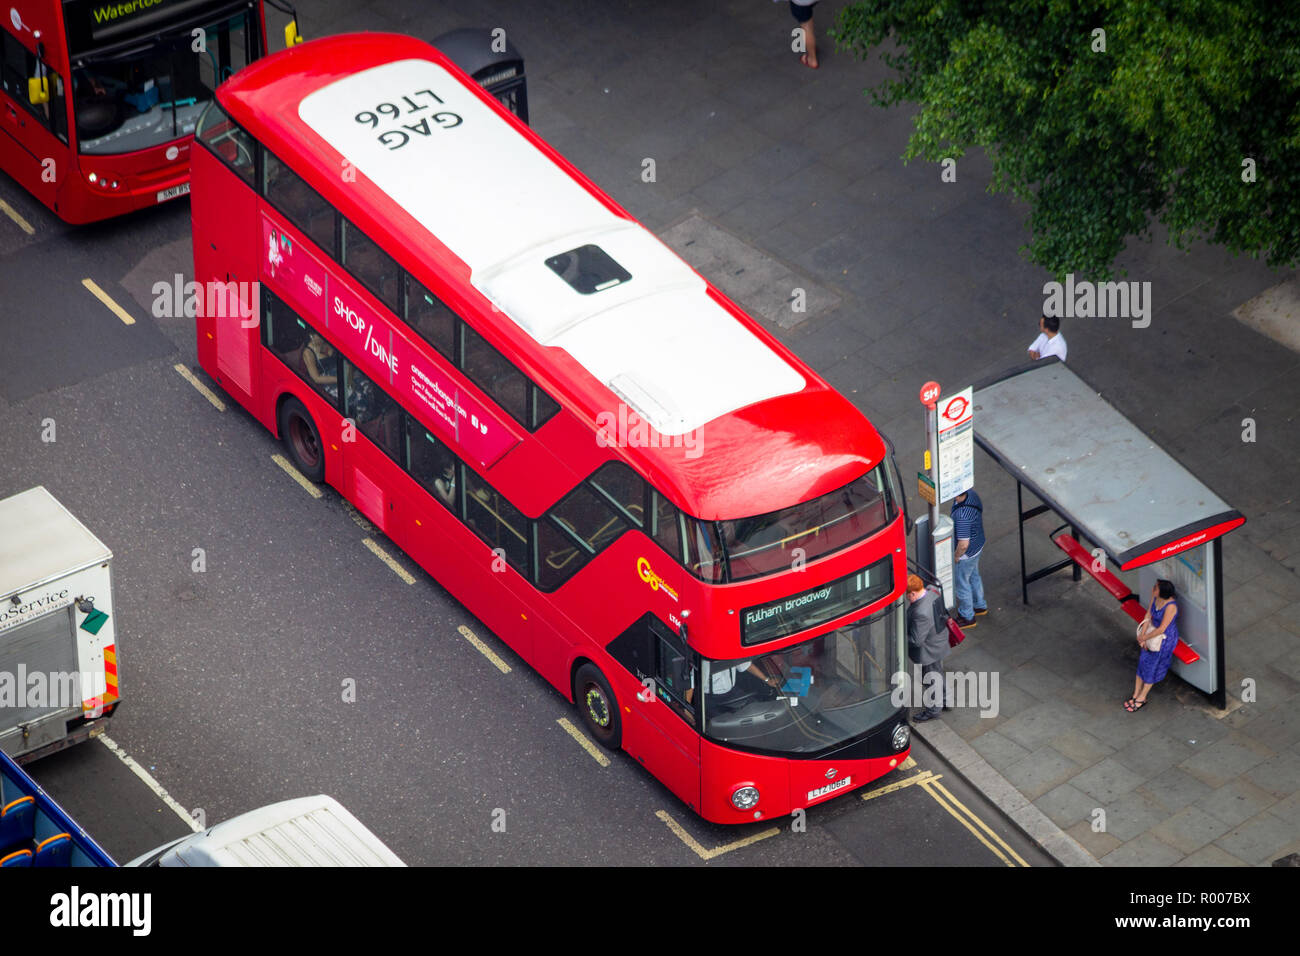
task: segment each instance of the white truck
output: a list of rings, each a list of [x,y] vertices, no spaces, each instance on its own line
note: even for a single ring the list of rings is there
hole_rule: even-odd
[[[344,807],[327,795],[287,800],[248,812],[202,831],[183,836],[131,860],[128,867],[237,867],[242,866],[335,867],[406,866],[401,859]],[[117,867],[115,860],[15,762],[0,751],[0,869],[15,867]]]
[[[338,801],[324,794],[284,801],[247,812],[208,829],[171,842],[125,864],[132,867],[402,867],[406,864]]]
[[[111,551],[42,486],[0,500],[0,749],[22,764],[101,734],[120,702],[117,637],[112,603]]]

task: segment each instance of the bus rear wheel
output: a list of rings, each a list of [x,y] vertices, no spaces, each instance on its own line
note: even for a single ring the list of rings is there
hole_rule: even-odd
[[[279,432],[292,462],[299,471],[312,482],[319,483],[325,479],[325,460],[319,431],[306,408],[297,398],[289,397],[284,402],[279,413]]]
[[[604,676],[594,664],[588,663],[581,666],[574,678],[574,697],[582,719],[588,731],[602,747],[616,751],[621,746],[621,725],[616,698]]]

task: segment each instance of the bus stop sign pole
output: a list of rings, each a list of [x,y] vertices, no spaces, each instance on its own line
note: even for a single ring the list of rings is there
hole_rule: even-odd
[[[920,390],[919,398],[924,407],[927,444],[924,470],[918,474],[918,492],[929,504],[929,518],[925,530],[928,534],[928,542],[918,541],[918,555],[926,568],[938,580],[946,607],[951,608],[955,593],[953,586],[953,551],[952,520],[940,512],[939,497],[937,403],[942,390],[938,382],[928,381]]]

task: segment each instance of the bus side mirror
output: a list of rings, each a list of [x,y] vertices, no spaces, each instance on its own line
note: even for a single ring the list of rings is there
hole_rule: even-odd
[[[285,48],[290,48],[303,42],[303,39],[299,32],[298,26],[295,18],[288,23],[284,29]]]
[[[28,92],[29,100],[32,105],[39,105],[48,103],[50,98],[49,89],[49,82],[47,76],[33,77],[28,79]]]

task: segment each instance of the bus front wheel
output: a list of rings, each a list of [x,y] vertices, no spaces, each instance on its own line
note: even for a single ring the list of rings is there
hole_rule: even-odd
[[[321,483],[325,475],[325,461],[320,434],[305,406],[297,398],[289,397],[283,402],[279,417],[279,432],[293,464],[312,482]]]
[[[578,669],[574,682],[574,697],[584,724],[589,732],[601,746],[616,751],[621,746],[621,725],[616,698],[604,676],[594,664],[588,663]]]

